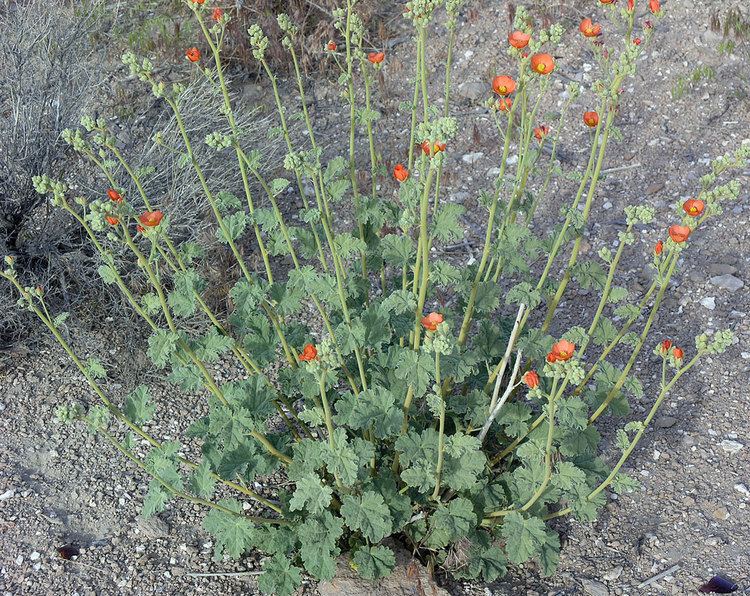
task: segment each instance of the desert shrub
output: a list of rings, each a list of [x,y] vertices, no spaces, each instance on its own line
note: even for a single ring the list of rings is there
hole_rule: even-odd
[[[492,187],[478,195],[487,228],[477,261],[447,260],[434,250],[463,236],[462,207],[445,199],[442,181],[458,126],[450,107],[452,59],[461,1],[411,0],[404,17],[414,26],[414,92],[405,103],[407,132],[397,142],[404,161],[388,173],[379,157],[373,78],[388,71],[387,55],[364,50],[364,29],[353,0],[333,14],[336,34],[326,53],[341,69],[341,95],[348,104],[349,130],[342,142],[321,147],[305,98],[305,80],[296,77],[301,111],[281,96],[266,54],[270,42],[257,24],[248,31],[253,55],[270,78],[279,118],[268,134],[282,146],[286,174],[268,181],[260,170],[261,152],[243,147],[221,61],[223,34],[231,16],[205,3],[186,2],[204,35],[205,55],[193,47],[186,54],[222,101],[225,125],[202,138],[192,138],[183,122],[186,86],[160,81],[151,62],[128,53],[123,61],[173,112],[182,146],[172,148],[197,179],[214,222],[213,230],[235,259],[239,277],[224,296],[232,309],[225,318],[210,306],[201,262],[215,263],[216,250],[175,235],[183,215],[150,196],[131,167],[120,172],[136,191],[87,198],[47,175],[35,178],[36,187],[62,213],[76,220],[101,255],[102,281],[120,290],[150,333],[147,352],[154,366],[191,397],[207,401],[207,414],[196,418],[181,440],[160,441],[145,426],[160,410],[145,383],[121,400],[106,394],[106,370],[95,354],[77,355],[57,327],[66,314],[49,311],[43,290],[25,284],[9,257],[3,275],[69,354],[103,404],[59,408],[61,421],[81,420],[151,477],[142,512],[154,516],[180,497],[209,509],[203,528],[214,536],[216,557],[239,557],[252,548],[267,554],[258,584],[265,593],[290,594],[300,585],[302,571],[320,580],[334,576],[336,557],[343,553],[364,578],[373,580],[388,574],[396,561],[388,540],[401,541],[420,556],[462,578],[496,579],[512,565],[535,561],[545,575],[555,572],[561,540],[547,521],[566,516],[591,522],[606,501],[606,490],[631,491],[639,485],[623,468],[672,388],[706,355],[721,353],[733,342],[730,330],[700,335],[690,348],[651,333],[689,239],[741,192],[733,174],[747,165],[750,144],[714,160],[692,199],[674,205],[673,226],[653,233],[644,258],[635,232],[653,224],[654,209],[638,204],[626,207],[617,245],[589,253],[581,250],[607,151],[620,135],[616,126],[623,90],[662,13],[658,1],[649,1],[643,22],[639,2],[609,6],[608,44],[598,41],[602,26],[586,19],[580,26],[599,62],[600,74],[588,92],[570,84],[561,97],[551,84],[564,31],[557,25],[533,29],[526,10],[518,8],[508,50],[514,76],[498,75],[487,88],[497,96],[487,102],[500,139],[499,171]],[[65,138],[107,172],[118,141],[105,119],[88,117]],[[430,103],[428,30],[444,8],[449,48],[439,109]],[[587,130],[588,159],[581,169],[564,169],[554,158],[565,121]],[[240,172],[240,196],[209,183],[202,166],[207,146]],[[616,282],[619,265],[636,259],[653,272],[652,282],[638,296]],[[292,64],[298,68],[299,31],[283,13],[277,17]],[[113,256],[116,250],[133,257],[141,271],[142,287],[135,293]],[[604,413],[624,417],[612,446],[602,445],[597,425]],[[661,381],[645,386],[632,372],[649,356],[661,361]],[[577,188],[568,201],[545,195],[552,177],[569,178]],[[577,303],[561,308],[574,286],[596,297],[588,314]],[[554,98],[563,104],[557,122],[540,122],[541,105]],[[299,118],[308,129],[308,141],[298,145],[289,133],[289,121]],[[540,208],[560,215],[556,227],[536,226]],[[630,398],[649,402],[645,417],[630,416]],[[240,247],[249,236],[261,257],[251,264]],[[285,200],[295,195],[303,205],[293,219]],[[225,380],[230,361],[242,369],[242,378]]]

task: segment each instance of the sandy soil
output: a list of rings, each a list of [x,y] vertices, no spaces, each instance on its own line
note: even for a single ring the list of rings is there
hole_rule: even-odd
[[[693,238],[654,331],[654,343],[665,336],[691,347],[693,336],[702,331],[734,328],[739,341],[721,358],[708,359],[667,399],[654,428],[639,445],[627,468],[643,483],[643,491],[611,499],[598,521],[588,526],[571,521],[557,522],[565,544],[557,576],[543,580],[530,564],[491,586],[448,582],[453,594],[689,594],[715,573],[725,572],[746,590],[750,589],[750,441],[747,421],[750,416],[750,301],[746,286],[731,292],[715,277],[728,274],[750,284],[750,209],[747,190],[739,202]],[[146,484],[142,475],[81,429],[49,423],[56,405],[74,400],[93,401],[83,382],[61,350],[45,341],[20,346],[0,358],[0,544],[0,586],[5,594],[255,594],[253,576],[195,577],[187,573],[251,571],[258,568],[253,556],[238,562],[213,562],[210,538],[199,528],[203,512],[188,504],[174,502],[167,512],[145,523],[138,515]],[[720,38],[707,29],[713,7],[725,3],[671,0],[653,43],[641,60],[637,77],[628,84],[619,125],[625,139],[612,149],[604,168],[631,167],[610,174],[601,185],[588,241],[593,251],[614,241],[624,205],[642,202],[658,208],[657,222],[642,232],[619,281],[637,293],[649,277],[644,265],[653,242],[672,220],[670,204],[693,193],[710,157],[736,147],[747,134],[749,120],[744,73],[748,65],[742,54],[723,56],[716,51]],[[455,76],[458,87],[453,111],[461,120],[461,136],[451,148],[449,198],[467,205],[469,229],[478,230],[476,192],[491,183],[487,172],[497,164],[496,141],[481,103],[487,95],[478,87],[502,69],[507,21],[505,2],[474,1],[459,38]],[[122,397],[136,382],[126,367],[148,371],[138,341],[114,350],[102,323],[89,330],[82,326],[69,329],[76,345],[88,354],[101,354],[114,374],[107,384],[114,397]],[[402,128],[396,106],[407,85],[411,48],[398,42],[390,53],[381,92],[384,96],[386,118],[379,133],[397,139]],[[195,417],[194,401],[157,382],[163,408],[150,430],[164,439],[173,438]],[[571,77],[586,86],[594,79],[583,64],[594,64],[588,49],[573,36],[572,49],[561,61],[556,78],[561,87]],[[325,81],[316,81],[316,111],[325,137],[335,138],[337,115],[326,99],[333,95]],[[574,122],[562,147],[568,166],[581,162],[583,133]],[[683,97],[673,99],[672,90],[701,65],[712,67],[715,77],[689,86]],[[644,356],[636,372],[649,390],[656,388],[658,371],[655,358]],[[573,318],[586,308],[586,295],[570,293],[561,310]],[[75,562],[62,560],[55,549],[71,542],[82,549]],[[557,13],[573,31],[582,14],[575,8]],[[435,31],[436,68],[444,56],[444,37]],[[674,572],[644,588],[638,584],[672,567]],[[635,418],[650,406],[650,391],[631,416]],[[469,236],[467,248],[475,254],[480,244]],[[470,166],[462,158],[470,153],[481,153]],[[586,91],[576,109],[588,109]],[[563,185],[553,189],[552,197],[569,189]],[[395,148],[387,161],[403,157]],[[560,319],[562,330],[572,319]]]

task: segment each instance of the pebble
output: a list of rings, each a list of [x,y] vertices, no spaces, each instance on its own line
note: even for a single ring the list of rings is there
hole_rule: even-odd
[[[475,153],[470,153],[463,155],[462,160],[465,163],[469,164],[473,164],[477,162],[484,157],[484,152],[473,152]]]
[[[609,590],[606,585],[598,581],[584,578],[581,581],[583,587],[584,593],[593,596],[609,596]]]
[[[746,497],[750,497],[750,490],[745,484],[741,483],[738,483],[734,485],[734,489],[736,490]]]
[[[458,95],[461,97],[471,101],[475,101],[487,94],[488,88],[486,84],[477,82],[465,82],[458,86]]]
[[[661,416],[656,419],[654,423],[656,427],[664,429],[666,428],[670,428],[676,424],[678,420],[674,417],[670,416]]]
[[[722,507],[719,508],[713,511],[713,517],[719,520],[727,520],[730,516],[730,515],[726,508]]]
[[[31,561],[37,561],[40,557],[41,556],[39,552],[37,551],[33,551],[29,557]]]
[[[715,301],[715,297],[706,297],[702,299],[701,300],[700,302],[702,306],[703,306],[707,309],[712,311],[715,309],[716,305]]]
[[[737,441],[725,439],[720,444],[723,450],[729,453],[734,454],[738,453],[744,446],[743,444]]]
[[[734,292],[740,289],[745,285],[743,281],[731,274],[718,275],[720,276],[711,277],[709,281],[713,285],[731,292]]]
[[[608,581],[613,581],[620,577],[623,571],[623,566],[617,566],[607,571],[603,576],[603,578]]]
[[[0,501],[3,501],[11,498],[15,496],[15,489],[9,489],[4,492],[5,493],[0,494]]]

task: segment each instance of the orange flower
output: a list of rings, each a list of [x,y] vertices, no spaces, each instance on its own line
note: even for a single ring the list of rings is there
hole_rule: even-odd
[[[665,340],[660,343],[660,351],[664,354],[668,353],[670,350],[672,346],[672,341],[668,339]]]
[[[675,359],[675,360],[680,361],[684,358],[684,353],[682,349],[678,347],[675,347],[672,352],[672,354]]]
[[[421,323],[424,328],[428,331],[432,332],[436,331],[438,327],[444,320],[443,314],[432,312],[427,315],[421,319]]]
[[[108,188],[107,194],[109,198],[112,202],[118,203],[123,201],[123,197],[122,196],[119,192],[114,189],[110,188],[109,190]]]
[[[600,0],[600,3],[603,4],[607,5],[609,4],[613,4],[617,1],[615,0]]]
[[[332,40],[327,43],[326,49],[331,52],[336,52],[337,48],[337,43]]]
[[[683,205],[684,210],[689,216],[696,217],[702,214],[705,208],[705,204],[702,200],[698,199],[688,199]]]
[[[650,11],[654,14],[659,14],[661,11],[661,7],[660,0],[649,0],[649,7]]]
[[[203,5],[205,1],[206,0],[190,0],[195,4]]]
[[[213,10],[212,15],[212,19],[217,22],[221,20],[224,14],[224,12],[221,8],[217,7]]]
[[[537,53],[531,57],[531,68],[536,72],[543,75],[547,75],[554,71],[555,67],[554,59],[550,54],[544,53]]]
[[[691,231],[690,227],[678,225],[674,225],[669,228],[668,232],[671,239],[676,243],[680,243],[685,242],[689,238]]]
[[[496,76],[493,80],[492,87],[495,93],[501,96],[506,96],[514,92],[516,86],[516,82],[510,77],[502,75],[504,76]]]
[[[579,31],[586,37],[591,38],[600,36],[602,32],[602,27],[599,23],[594,24],[590,18],[584,18],[581,22],[579,26]]]
[[[663,241],[659,240],[656,244],[654,248],[654,252],[656,256],[658,256],[662,254],[663,250]]]
[[[316,347],[313,344],[309,343],[304,346],[302,353],[299,356],[299,360],[307,362],[311,361],[316,360],[318,355]]]
[[[397,164],[394,169],[393,175],[395,179],[402,183],[406,181],[409,177],[409,172],[407,168],[401,164]]]
[[[599,114],[595,111],[588,111],[583,114],[583,121],[588,127],[593,128],[597,127],[599,123]]]
[[[120,221],[117,217],[111,216],[106,216],[105,219],[110,226],[117,226],[120,222]]]
[[[542,141],[549,133],[550,129],[547,125],[543,124],[534,129],[534,136],[537,140]]]
[[[563,339],[553,345],[551,350],[547,357],[547,362],[552,363],[568,361],[573,356],[575,349],[575,344],[567,340]]]
[[[158,226],[161,222],[164,215],[162,211],[157,210],[153,211],[147,211],[138,217],[140,224],[145,227],[154,227]]]
[[[497,101],[496,104],[497,109],[502,112],[510,111],[512,104],[512,99],[508,97],[509,98],[502,98]]]
[[[530,40],[531,35],[518,30],[511,33],[508,38],[510,45],[518,49],[521,49],[527,46]]]
[[[635,0],[628,0],[628,5],[627,10],[630,12],[634,11],[635,5]]]
[[[525,373],[522,377],[522,382],[527,385],[530,389],[534,389],[538,387],[540,382],[539,375],[535,371],[531,370]]]
[[[368,54],[368,60],[373,64],[379,64],[383,62],[385,58],[385,53],[381,52],[372,52]]]
[[[436,141],[431,149],[429,140],[425,140],[421,145],[421,147],[425,155],[431,156],[435,155],[440,152],[444,152],[446,148],[446,144]]]
[[[633,39],[633,44],[637,46],[640,46],[642,42],[641,38],[639,37],[637,37]]]
[[[201,53],[199,49],[195,47],[191,47],[186,52],[186,56],[188,60],[194,63],[199,61],[201,57]]]

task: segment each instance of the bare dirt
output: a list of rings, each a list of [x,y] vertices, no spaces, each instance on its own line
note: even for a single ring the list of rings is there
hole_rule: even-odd
[[[750,297],[750,205],[746,189],[740,200],[693,237],[653,333],[653,343],[667,337],[691,350],[693,336],[705,330],[734,329],[739,341],[723,357],[708,359],[668,397],[654,426],[639,445],[626,468],[644,485],[641,491],[611,499],[595,524],[556,521],[564,542],[559,570],[553,578],[541,578],[532,564],[515,570],[504,580],[488,586],[447,581],[453,594],[690,594],[715,573],[724,572],[750,594],[750,392]],[[0,586],[5,594],[255,594],[254,576],[194,577],[190,573],[254,572],[259,561],[251,556],[237,562],[213,562],[210,538],[199,528],[204,512],[189,504],[174,501],[166,512],[147,522],[138,516],[146,484],[143,475],[82,429],[51,423],[55,406],[73,400],[94,403],[82,379],[60,348],[42,340],[2,355],[0,374]],[[643,230],[618,281],[637,294],[649,278],[646,263],[653,243],[673,220],[671,205],[692,195],[711,157],[734,148],[748,135],[747,57],[743,54],[722,55],[716,50],[721,38],[708,30],[711,12],[725,2],[665,1],[666,17],[659,23],[655,40],[642,57],[637,77],[626,85],[619,125],[624,138],[612,147],[604,169],[616,169],[601,184],[587,242],[593,252],[615,240],[625,204],[650,204],[658,210],[657,223]],[[483,107],[491,76],[502,72],[508,11],[505,3],[482,0],[465,9],[454,72],[457,87],[453,112],[460,120],[460,138],[451,145],[446,169],[450,171],[448,198],[467,206],[469,230],[464,259],[477,254],[480,213],[476,203],[477,191],[492,184],[488,171],[497,165],[497,141]],[[153,378],[142,355],[140,336],[110,338],[101,319],[90,330],[84,325],[70,326],[75,345],[86,355],[98,354],[113,372],[106,386],[118,400],[144,375],[158,388],[160,415],[149,431],[164,439],[176,438],[195,417],[195,401]],[[399,99],[407,95],[412,49],[400,41],[405,34],[395,18],[395,32],[379,92],[386,102],[380,136],[403,139],[403,116],[396,111]],[[552,11],[570,30],[570,43],[555,75],[560,88],[571,78],[585,87],[575,110],[589,109],[587,87],[594,79],[593,56],[575,34],[578,20],[597,3],[587,0],[586,7]],[[325,79],[313,82],[319,102],[313,106],[325,138],[336,138],[337,114],[328,101],[335,94]],[[649,409],[659,372],[656,360],[646,354],[635,371],[648,390],[642,402],[633,405],[632,419]],[[586,133],[574,118],[562,147],[566,168],[582,162]],[[559,332],[587,310],[589,297],[571,291],[561,309],[569,319],[559,320]],[[672,91],[702,65],[713,68],[714,77],[688,86],[682,97],[673,97]],[[435,69],[443,68],[445,37],[437,25],[432,36]],[[570,189],[562,184],[551,190],[546,211],[553,217]],[[75,561],[61,560],[57,547],[75,543],[82,551]],[[393,152],[383,156],[390,161],[403,159],[404,149],[388,142]],[[646,587],[639,584],[671,568],[673,572]],[[729,274],[746,285],[726,284]],[[253,94],[265,93],[262,81]]]

